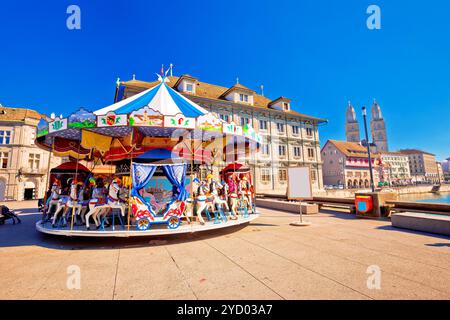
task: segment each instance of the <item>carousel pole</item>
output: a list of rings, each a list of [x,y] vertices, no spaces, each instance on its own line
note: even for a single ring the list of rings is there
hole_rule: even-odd
[[[53,153],[54,149],[54,138],[53,136],[52,141],[51,148],[49,154],[47,166],[47,173],[45,186],[44,203],[44,208],[45,208],[48,198],[48,189],[47,189],[49,184],[50,174],[51,169],[50,168],[51,161],[51,157]]]
[[[129,181],[130,183],[129,188],[128,205],[127,224],[127,231],[131,230],[130,229],[131,204],[130,199],[131,199],[132,179],[132,172],[133,156],[134,144],[133,146],[134,132],[134,127],[132,127],[131,138],[131,147],[130,158],[129,177]]]
[[[79,143],[77,154],[77,158],[76,169],[74,177],[74,180],[76,180],[78,175],[78,169],[79,159],[79,155],[81,143],[81,140]],[[72,209],[71,226],[71,230],[73,230],[74,217],[75,213],[75,205],[72,205]]]

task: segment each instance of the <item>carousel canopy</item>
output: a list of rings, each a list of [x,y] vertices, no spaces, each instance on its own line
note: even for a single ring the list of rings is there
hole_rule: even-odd
[[[160,84],[128,98],[94,112],[95,115],[104,115],[107,113],[112,111],[118,114],[130,113],[146,106],[163,115],[171,115],[182,114],[187,117],[196,117],[207,114],[208,111],[183,96],[167,85],[164,78]]]
[[[234,163],[228,164],[221,172],[237,171],[243,172],[251,170],[246,166],[242,164],[236,162]]]
[[[158,148],[159,149],[154,149],[146,152],[136,157],[136,159],[143,160],[153,160],[170,159],[174,157],[172,151],[166,149]]]
[[[79,163],[77,165],[77,162],[66,162],[52,169],[51,170],[50,172],[55,174],[58,173],[72,173],[76,171],[77,171],[77,167],[78,168],[78,172],[90,172],[90,170],[83,165]]]

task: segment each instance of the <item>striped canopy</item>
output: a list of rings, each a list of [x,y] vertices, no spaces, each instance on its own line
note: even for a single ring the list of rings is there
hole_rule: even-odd
[[[104,115],[111,111],[115,112],[117,114],[127,114],[147,106],[163,115],[172,116],[180,113],[187,117],[197,117],[208,113],[208,111],[186,98],[166,84],[167,78],[160,80],[162,82],[156,86],[106,107],[105,107],[94,112],[95,115]]]

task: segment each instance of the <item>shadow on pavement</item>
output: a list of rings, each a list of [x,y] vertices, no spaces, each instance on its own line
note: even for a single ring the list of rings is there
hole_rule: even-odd
[[[448,236],[437,234],[429,233],[420,231],[412,230],[408,229],[398,228],[388,225],[384,226],[381,226],[377,227],[377,229],[382,230],[392,231],[408,233],[427,236],[437,238],[448,240],[450,240],[450,237]],[[427,244],[428,246],[430,245],[428,244]]]
[[[120,238],[70,237],[49,235],[38,232],[35,228],[36,222],[40,220],[41,214],[36,212],[36,209],[16,209],[16,212],[26,213],[20,216],[22,223],[13,225],[10,221],[4,225],[0,225],[0,247],[35,246],[61,250],[82,250],[105,249],[114,249],[127,248],[146,247],[158,245],[167,245],[202,240],[227,235],[251,226],[247,224],[229,227],[222,229],[198,232],[197,233],[172,235],[128,238]],[[266,224],[258,224],[261,226]]]

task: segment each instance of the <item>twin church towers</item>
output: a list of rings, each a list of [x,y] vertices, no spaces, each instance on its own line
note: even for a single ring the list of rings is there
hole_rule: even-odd
[[[388,152],[388,146],[386,128],[379,104],[378,104],[375,99],[371,108],[371,117],[370,124],[372,139],[372,145],[376,152]],[[361,143],[362,142],[360,134],[360,130],[354,107],[353,107],[349,101],[346,113],[346,140],[349,142]]]

